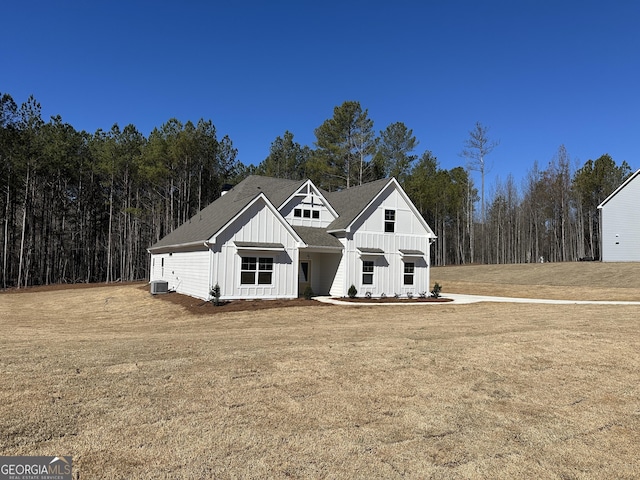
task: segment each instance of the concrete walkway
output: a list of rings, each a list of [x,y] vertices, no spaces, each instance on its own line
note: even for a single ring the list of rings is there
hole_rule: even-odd
[[[469,304],[483,302],[514,303],[548,304],[567,305],[574,305],[578,304],[591,305],[640,305],[640,301],[594,301],[572,300],[539,299],[529,298],[503,297],[478,295],[454,294],[447,294],[442,296],[453,300],[453,302],[399,302],[395,303],[357,302],[350,302],[331,297],[314,297],[315,300],[326,303],[349,306],[370,306],[431,305]]]

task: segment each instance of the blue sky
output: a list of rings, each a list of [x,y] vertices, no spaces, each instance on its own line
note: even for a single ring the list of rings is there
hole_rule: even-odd
[[[248,1],[242,2],[166,1],[23,1],[4,4],[0,34],[0,92],[11,94],[19,104],[33,94],[42,105],[44,118],[58,114],[78,130],[109,129],[114,123],[135,125],[145,136],[171,118],[186,120],[211,119],[221,137],[228,133],[244,164],[257,164],[267,156],[272,141],[289,129],[298,143],[313,147],[315,128],[333,115],[333,108],[348,100],[358,100],[380,131],[393,122],[402,121],[419,139],[418,154],[430,149],[445,169],[466,164],[459,154],[476,120],[489,128],[489,137],[501,143],[488,158],[488,186],[512,174],[518,186],[535,162],[543,169],[563,144],[577,166],[608,152],[618,164],[626,160],[634,170],[640,167],[640,2],[634,1],[384,1]]]

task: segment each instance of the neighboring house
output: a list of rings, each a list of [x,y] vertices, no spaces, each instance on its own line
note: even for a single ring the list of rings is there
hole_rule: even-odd
[[[315,295],[347,296],[351,284],[357,288],[359,297],[369,292],[374,296],[427,292],[429,288],[430,244],[437,238],[395,179],[384,179],[332,193],[317,188],[310,180],[296,181],[251,175],[147,250],[151,253],[150,281],[166,280],[170,290],[202,299],[211,299],[210,290],[216,283],[220,286],[222,299],[258,299],[297,298],[310,286]]]
[[[601,259],[605,262],[617,262],[640,261],[640,169],[633,174],[617,189],[598,206],[601,217]]]

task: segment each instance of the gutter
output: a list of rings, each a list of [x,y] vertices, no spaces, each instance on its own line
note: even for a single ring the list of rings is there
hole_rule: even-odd
[[[151,247],[147,249],[148,253],[154,254],[155,253],[163,253],[178,250],[188,249],[192,247],[197,247],[204,246],[207,250],[210,246],[209,242],[205,240],[205,241],[190,242],[188,243],[174,244],[163,246],[155,247]]]

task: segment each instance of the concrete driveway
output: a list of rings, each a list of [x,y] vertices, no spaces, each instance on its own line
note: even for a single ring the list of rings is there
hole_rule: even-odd
[[[447,294],[442,296],[453,300],[453,302],[430,302],[416,303],[410,302],[384,303],[350,302],[331,297],[314,297],[315,300],[325,303],[350,306],[381,306],[390,305],[394,306],[403,305],[440,305],[461,304],[469,304],[483,302],[514,303],[548,304],[567,305],[578,304],[601,305],[640,305],[640,301],[593,301],[571,300],[538,299],[530,298],[503,297],[478,295],[455,294]]]

